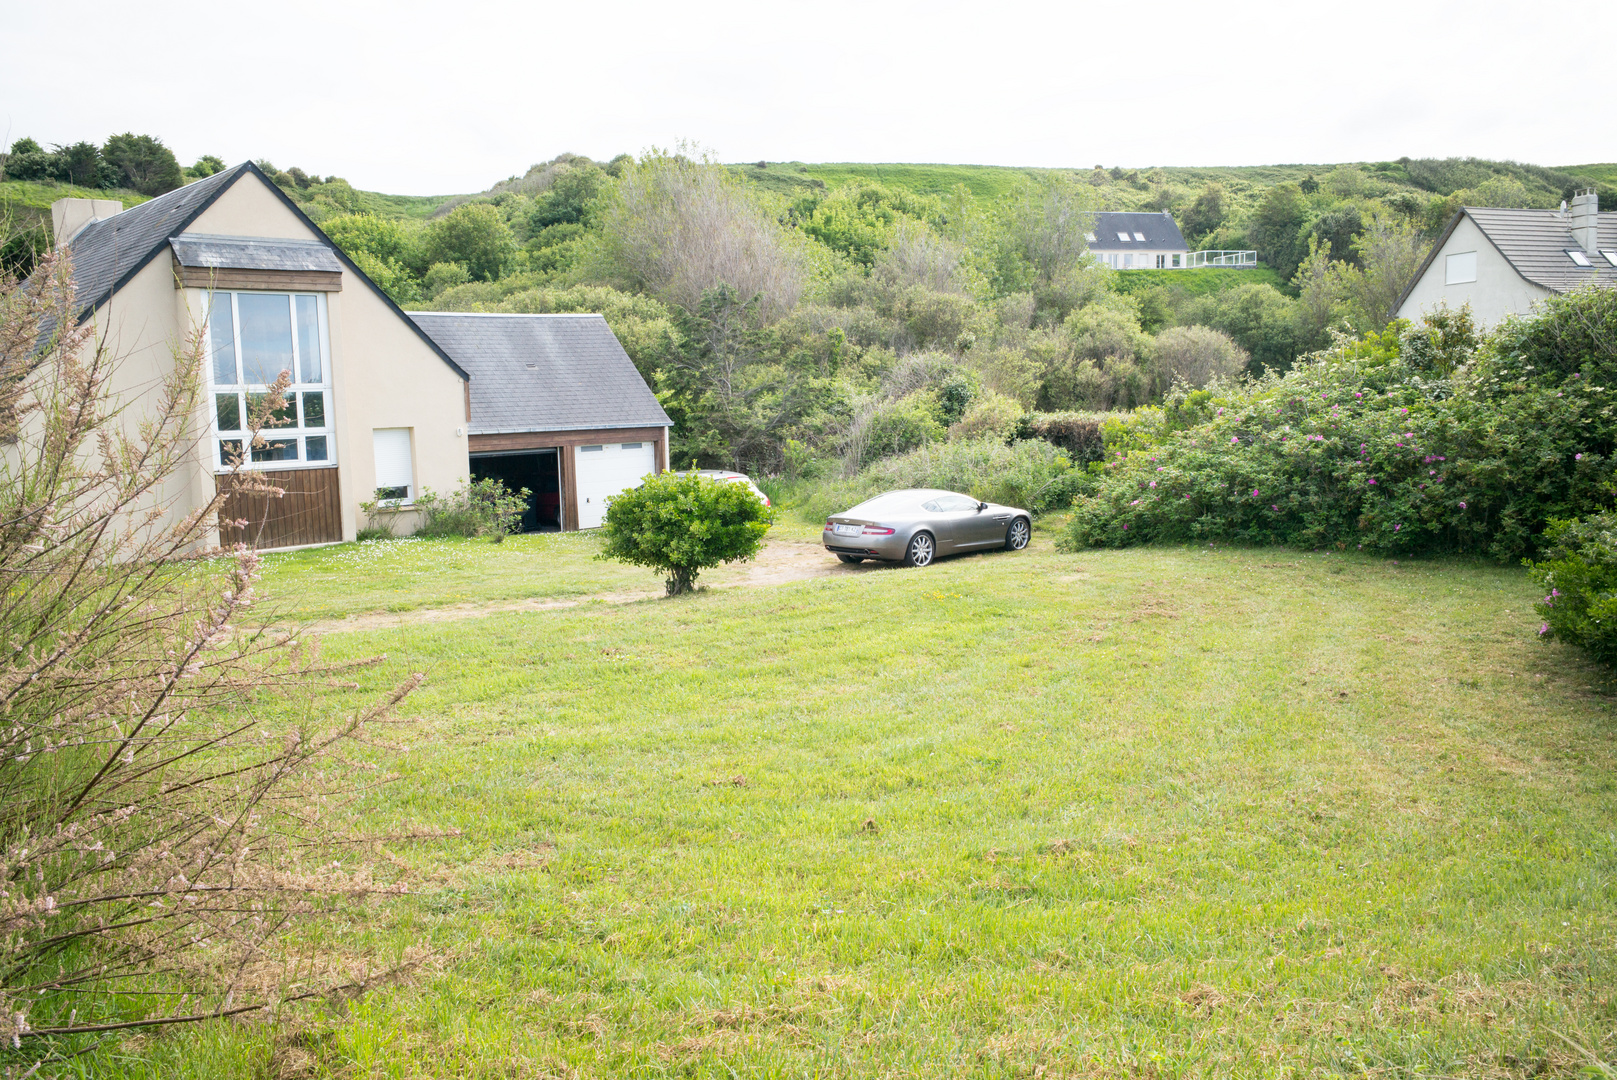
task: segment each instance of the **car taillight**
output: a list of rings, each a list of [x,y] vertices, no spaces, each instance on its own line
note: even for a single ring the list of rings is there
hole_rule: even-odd
[[[895,531],[894,529],[875,526],[866,526],[863,530],[863,535],[872,535],[881,536],[892,535]]]
[[[828,519],[824,527],[826,531],[832,531],[834,527],[834,522]]]

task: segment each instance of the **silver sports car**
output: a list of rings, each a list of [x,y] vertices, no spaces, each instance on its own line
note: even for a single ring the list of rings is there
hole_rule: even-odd
[[[856,563],[868,558],[902,562],[911,566],[927,566],[936,556],[997,547],[1015,551],[1026,547],[1031,534],[1030,515],[1026,510],[979,501],[971,496],[942,490],[920,489],[887,492],[828,519],[823,530],[823,545],[843,562]]]

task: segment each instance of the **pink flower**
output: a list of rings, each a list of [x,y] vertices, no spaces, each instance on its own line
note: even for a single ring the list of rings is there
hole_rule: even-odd
[[[1395,533],[1401,529],[1401,524],[1395,524],[1394,529]]]
[[[1540,636],[1544,636],[1548,635],[1550,629],[1547,623],[1543,623],[1539,629],[1538,633]]]
[[[1575,455],[1575,460],[1581,460],[1583,455],[1579,453]]]
[[[1256,498],[1259,494],[1259,490],[1255,487],[1253,491],[1251,497]]]
[[[1153,480],[1149,482],[1149,487],[1153,488],[1157,487],[1157,481]]]
[[[1278,505],[1272,504],[1270,510],[1278,512]]]
[[[1370,478],[1368,481],[1368,485],[1376,485],[1378,481],[1374,478]]]
[[[1232,436],[1230,441],[1233,444],[1239,443],[1239,439],[1238,436]]]
[[[1139,505],[1140,501],[1141,500],[1137,499],[1130,503],[1131,506],[1135,506]]]
[[[1460,509],[1466,509],[1467,504],[1463,500],[1458,504]]]

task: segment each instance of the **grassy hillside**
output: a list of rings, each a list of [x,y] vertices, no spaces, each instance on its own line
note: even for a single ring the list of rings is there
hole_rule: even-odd
[[[50,221],[50,204],[62,198],[117,199],[123,203],[125,209],[145,201],[148,197],[129,189],[93,189],[52,182],[0,180],[0,215],[11,214],[19,225]]]

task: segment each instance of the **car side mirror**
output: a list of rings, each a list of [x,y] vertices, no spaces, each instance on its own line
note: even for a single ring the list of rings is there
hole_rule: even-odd
[[[979,502],[977,508],[979,512],[987,509],[989,505],[985,502]]]

